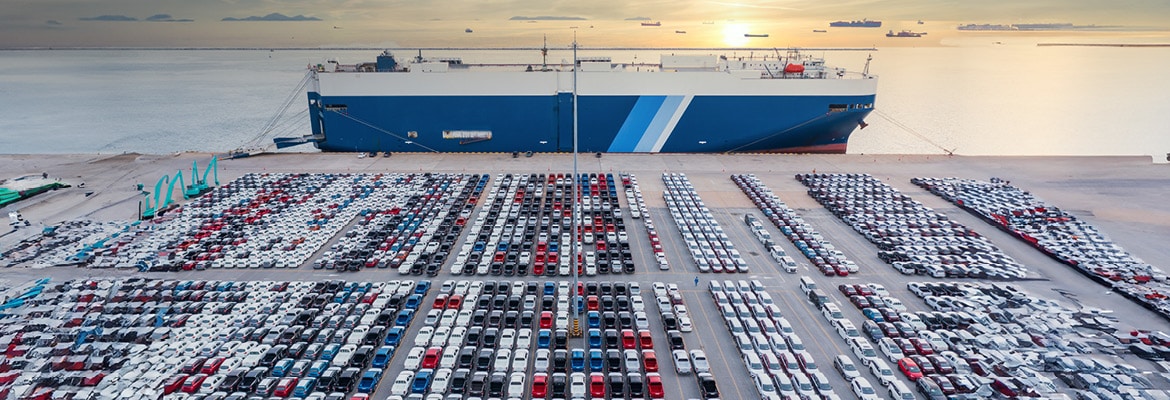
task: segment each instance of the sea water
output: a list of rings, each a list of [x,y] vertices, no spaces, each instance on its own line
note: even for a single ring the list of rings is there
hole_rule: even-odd
[[[868,127],[854,132],[849,145],[849,153],[953,153],[969,155],[1153,155],[1170,153],[1170,80],[1164,72],[1170,63],[1170,48],[1064,47],[1036,46],[1037,40],[1002,41],[981,36],[937,46],[880,48],[876,51],[819,51],[830,65],[861,71],[870,55],[869,72],[879,78],[876,111],[867,118]],[[370,50],[0,50],[0,153],[168,153],[182,151],[220,152],[253,145],[269,146],[272,137],[309,134],[304,90],[296,91],[308,66],[334,57],[344,63],[371,62],[379,52]],[[540,64],[540,53],[464,52],[427,52],[426,56],[461,56],[469,63],[511,62]],[[582,56],[607,55],[617,62],[657,62],[660,51],[582,52]],[[571,52],[554,50],[548,60],[553,63],[571,59]],[[275,126],[265,130],[271,120],[283,112]],[[315,151],[310,145],[292,150]]]

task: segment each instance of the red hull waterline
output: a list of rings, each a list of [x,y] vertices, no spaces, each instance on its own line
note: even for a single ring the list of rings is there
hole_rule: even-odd
[[[825,154],[846,154],[847,143],[833,143],[835,144],[816,145],[810,146],[790,147],[776,150],[760,151],[764,153],[802,153]]]

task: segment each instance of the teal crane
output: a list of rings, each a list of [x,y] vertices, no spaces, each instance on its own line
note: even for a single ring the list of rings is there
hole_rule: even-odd
[[[207,175],[213,172],[214,185],[219,186],[218,175],[217,157],[213,157],[201,176],[198,173],[197,161],[192,161],[192,172],[191,174],[192,184],[184,187],[184,198],[187,199],[197,197],[211,190],[211,186],[207,185]]]

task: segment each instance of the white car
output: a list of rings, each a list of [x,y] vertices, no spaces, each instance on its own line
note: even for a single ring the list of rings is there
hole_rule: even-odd
[[[511,357],[511,349],[502,348],[496,350],[494,362],[492,370],[495,372],[508,372],[510,367]]]
[[[354,354],[357,348],[357,346],[353,344],[346,344],[339,349],[332,360],[331,365],[335,366],[344,367],[348,365]]]
[[[418,332],[415,337],[414,342],[414,346],[427,346],[430,342],[431,337],[435,334],[435,328],[431,326],[423,326]]]
[[[850,381],[861,377],[860,371],[857,368],[851,359],[846,355],[837,355],[834,360],[834,366],[843,377],[848,381]]]
[[[578,399],[585,398],[586,392],[586,375],[582,372],[574,372],[570,377],[570,394],[571,398]]]
[[[695,373],[710,373],[710,366],[709,361],[706,356],[704,350],[690,350],[690,358],[693,369]]]
[[[671,353],[672,357],[677,373],[681,375],[691,374],[692,369],[692,365],[686,350],[673,350]]]
[[[513,352],[512,359],[512,371],[524,371],[527,367],[528,363],[529,351],[527,348],[519,348]]]
[[[442,346],[447,343],[448,338],[451,333],[451,328],[446,326],[440,326],[439,328],[435,329],[433,335],[429,341],[431,346]]]
[[[452,370],[448,368],[444,368],[436,371],[433,377],[430,388],[430,393],[445,394],[450,384],[450,379],[452,374]]]
[[[408,353],[405,358],[404,363],[404,368],[408,370],[417,370],[421,364],[422,358],[425,353],[426,349],[423,347],[413,347]]]
[[[892,339],[888,337],[883,337],[877,343],[880,350],[891,363],[897,363],[898,361],[906,356],[899,345]]]
[[[412,379],[413,381],[414,374],[413,369],[402,371],[394,381],[389,392],[393,396],[404,396],[409,392]]]
[[[549,349],[541,348],[536,350],[534,361],[534,366],[535,372],[544,372],[548,371],[550,365],[550,361],[551,353]]]
[[[877,392],[865,377],[858,377],[850,382],[853,391],[859,400],[868,400],[881,399]]]
[[[524,396],[526,384],[525,383],[525,372],[513,372],[510,377],[507,393],[510,398],[520,398]]]

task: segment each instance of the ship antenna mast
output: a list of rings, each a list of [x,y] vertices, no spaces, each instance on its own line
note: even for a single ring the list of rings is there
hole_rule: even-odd
[[[863,70],[863,74],[864,78],[869,76],[869,71],[870,63],[872,59],[872,54],[868,54],[867,57],[865,65]]]
[[[547,62],[548,49],[547,46],[547,35],[544,35],[544,43],[541,49],[542,57],[542,71],[548,71]]]

